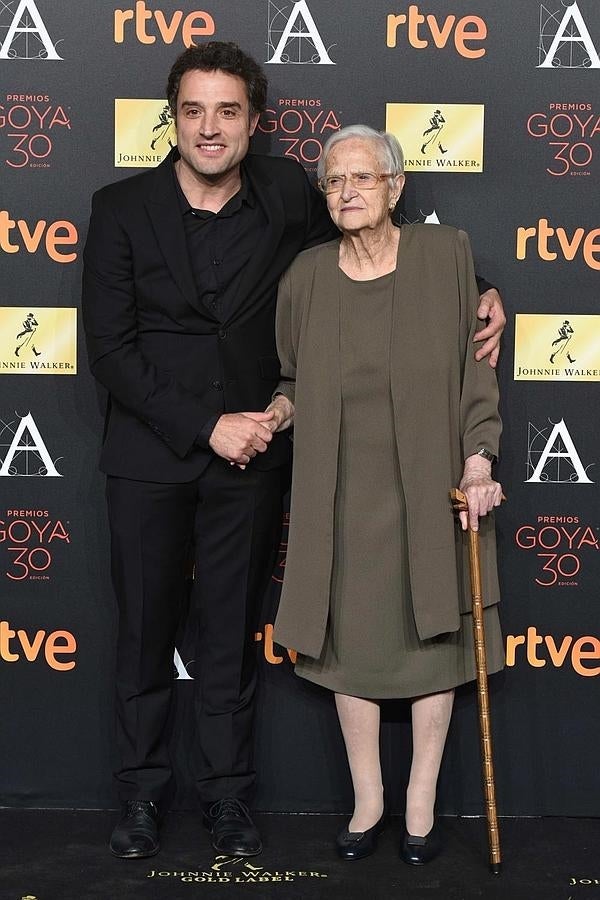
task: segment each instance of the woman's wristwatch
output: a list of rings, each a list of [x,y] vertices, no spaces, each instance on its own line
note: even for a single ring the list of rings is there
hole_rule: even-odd
[[[490,451],[486,448],[483,447],[478,450],[476,454],[482,457],[488,461],[493,464],[497,461],[497,457]]]

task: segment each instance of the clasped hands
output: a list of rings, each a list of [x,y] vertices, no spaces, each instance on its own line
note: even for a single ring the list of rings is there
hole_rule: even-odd
[[[259,453],[264,453],[267,449],[274,433],[290,426],[293,416],[293,405],[284,395],[277,395],[264,412],[247,412],[224,414],[218,420],[209,439],[209,445],[216,454],[242,469]]]
[[[278,394],[264,412],[248,412],[224,414],[218,420],[209,439],[209,445],[216,454],[242,469],[258,454],[266,451],[274,433],[281,431],[289,427],[293,421],[294,407],[290,400],[282,394]],[[489,354],[489,364],[495,368],[498,359],[500,336],[506,320],[502,304],[498,292],[493,288],[481,295],[477,315],[480,320],[488,320],[485,328],[476,334],[475,341],[481,344],[474,357],[479,360]],[[466,465],[461,488],[467,496],[469,504],[469,515],[476,526],[478,517],[487,513],[493,506],[500,505],[501,487],[491,480],[488,469],[487,478],[480,471],[475,477],[475,469],[468,476]],[[467,529],[467,513],[460,513],[462,528]],[[479,457],[475,462],[487,462]]]

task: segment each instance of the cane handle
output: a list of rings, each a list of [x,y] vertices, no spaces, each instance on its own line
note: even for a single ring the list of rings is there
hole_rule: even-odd
[[[450,490],[450,496],[453,509],[455,513],[464,512],[468,512],[468,503],[466,495],[458,488],[454,488]],[[501,498],[502,503],[507,500],[506,496],[502,493]]]

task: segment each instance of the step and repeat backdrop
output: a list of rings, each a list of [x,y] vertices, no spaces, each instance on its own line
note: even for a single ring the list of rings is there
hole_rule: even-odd
[[[177,139],[163,93],[168,70],[183,46],[212,39],[235,40],[266,67],[270,98],[253,149],[299,160],[313,178],[323,143],[336,129],[358,121],[396,133],[406,152],[407,183],[402,212],[404,221],[457,224],[470,234],[479,273],[500,287],[508,317],[499,372],[504,429],[499,475],[508,499],[497,517],[507,669],[491,681],[499,804],[502,814],[599,815],[600,575],[599,533],[600,431],[600,227],[598,202],[600,173],[600,6],[596,0],[422,0],[345,0],[122,0],[4,0],[0,4],[0,662],[0,803],[10,806],[113,807],[112,687],[116,618],[110,583],[103,479],[96,467],[102,428],[102,402],[88,371],[80,318],[81,256],[93,190],[160,162]],[[274,644],[272,624],[285,563],[287,519],[257,641],[261,678],[257,729],[258,807],[267,810],[347,810],[352,796],[331,696],[293,676],[293,653]],[[475,693],[470,685],[459,692],[440,785],[441,813],[482,813]],[[178,771],[177,807],[194,806],[190,754],[195,659],[193,611],[174,655],[175,704],[172,748]],[[391,806],[401,811],[411,749],[408,705],[384,703],[383,754]]]

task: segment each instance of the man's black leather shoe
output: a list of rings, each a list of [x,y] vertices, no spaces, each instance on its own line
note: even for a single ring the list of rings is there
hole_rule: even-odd
[[[439,854],[442,846],[441,838],[437,822],[434,825],[428,834],[424,837],[412,836],[404,829],[403,839],[400,848],[400,855],[403,861],[409,865],[418,866],[424,865],[430,862],[433,858]]]
[[[262,850],[262,844],[258,831],[251,818],[247,806],[241,801],[234,798],[226,798],[212,804],[204,814],[204,823],[212,835],[212,845],[217,852],[228,855],[251,856],[259,854]]]
[[[116,856],[122,858],[142,858],[155,855],[160,849],[158,834],[158,813],[155,804],[149,801],[130,800],[125,803],[121,817],[111,836],[109,847],[112,853]]]
[[[371,855],[376,849],[378,836],[383,830],[385,826],[385,812],[375,825],[363,832],[349,832],[346,828],[337,836],[336,843],[336,850],[339,857],[346,860],[357,860]]]

